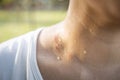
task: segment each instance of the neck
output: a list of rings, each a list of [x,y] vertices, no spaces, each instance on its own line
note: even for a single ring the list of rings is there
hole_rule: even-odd
[[[90,2],[87,2],[87,0],[70,0],[70,4],[68,12],[64,22],[64,27],[66,32],[68,32],[68,36],[66,40],[67,45],[69,46],[68,50],[72,50],[70,49],[74,46],[78,46],[72,51],[66,53],[71,53],[75,51],[81,51],[81,53],[85,53],[84,52],[86,49],[86,45],[87,47],[89,43],[91,46],[90,42],[95,41],[99,43],[111,44],[113,41],[114,40],[110,38],[113,37],[114,37],[116,33],[120,32],[119,31],[120,23],[119,24],[120,18],[117,14],[117,11],[114,13],[113,14],[111,10],[107,11],[107,7],[109,7],[110,6],[106,6],[106,9],[102,8],[99,4],[98,6],[96,5],[93,6]],[[84,54],[81,54],[80,59],[83,59],[84,55],[83,57]],[[79,47],[79,49],[77,50],[77,47]],[[76,43],[73,42],[76,40]],[[92,41],[87,41],[87,40],[91,40]],[[86,44],[87,42],[88,44]]]
[[[113,16],[110,16],[113,14],[111,13],[110,12],[108,16],[107,13],[107,12],[101,10],[100,7],[101,6],[95,6],[99,8],[95,8],[88,2],[84,2],[87,0],[70,0],[70,4],[69,9],[67,15],[67,16],[63,22],[61,24],[53,26],[54,27],[49,28],[42,33],[46,35],[43,35],[42,39],[41,37],[41,44],[46,50],[46,48],[52,50],[54,49],[58,52],[54,52],[57,53],[61,55],[64,55],[66,59],[67,58],[70,59],[73,54],[77,53],[81,55],[80,56],[80,59],[83,59],[84,57],[84,52],[85,54],[86,53],[86,49],[90,48],[91,42],[97,41],[95,42],[100,43],[108,42],[111,43],[112,41],[111,37],[115,36],[114,35],[114,33],[119,32],[119,29],[118,29],[120,25],[119,21],[120,21],[117,17]],[[60,44],[59,42],[59,38],[60,39],[62,39],[62,43],[61,40],[60,40]],[[75,47],[73,49],[73,46],[77,46]],[[101,45],[100,49],[102,47]],[[81,54],[79,53],[83,53],[83,54]],[[89,46],[87,45],[90,44]],[[67,52],[67,56],[66,54]],[[59,37],[56,37],[57,36]]]
[[[116,15],[120,12],[117,12],[117,10],[113,12],[112,10],[106,9],[110,7],[108,6],[103,6],[106,8],[104,9],[102,5],[98,5],[97,7],[97,3],[95,3],[91,4],[89,0],[88,1],[86,0],[70,0],[70,4],[67,16],[65,20],[65,24],[67,25],[64,25],[68,28],[69,27],[73,27],[73,29],[80,30],[84,28],[88,29],[89,31],[93,31],[95,32],[99,30],[99,31],[102,30],[108,30],[112,29],[111,30],[115,29],[118,30],[120,23],[119,24],[120,19],[119,15]],[[116,8],[112,3],[111,6]]]

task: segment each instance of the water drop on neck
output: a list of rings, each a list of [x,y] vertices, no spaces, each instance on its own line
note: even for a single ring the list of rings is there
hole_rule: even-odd
[[[82,52],[85,54],[87,54],[87,51],[85,50]]]
[[[61,60],[61,59],[58,55],[57,60]]]

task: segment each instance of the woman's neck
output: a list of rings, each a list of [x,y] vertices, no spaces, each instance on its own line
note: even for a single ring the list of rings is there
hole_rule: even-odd
[[[113,21],[111,16],[107,16],[105,12],[95,9],[87,2],[84,2],[87,0],[71,0],[70,5],[67,16],[63,22],[59,24],[49,28],[44,31],[41,39],[41,45],[46,49],[53,50],[54,53],[60,53],[60,56],[62,53],[62,57],[64,55],[65,57],[66,58],[70,59],[72,55],[76,53],[80,54],[77,52],[84,53],[79,55],[81,55],[80,58],[83,59],[84,55],[85,52],[86,54],[86,47],[84,46],[88,45],[85,43],[89,43],[95,41],[99,43],[105,43],[103,42],[107,43],[105,44],[112,43],[113,39],[110,38],[120,31],[119,30],[120,23],[114,19]],[[59,42],[59,38],[60,39],[62,39],[62,43],[61,40],[60,40],[60,44]],[[54,52],[54,50],[58,51],[59,52]],[[64,49],[66,51],[61,51]],[[65,56],[64,54],[68,53]],[[59,56],[58,59],[60,59]],[[72,47],[75,46],[74,48]],[[98,7],[97,5],[96,7]],[[91,41],[88,41],[89,40]],[[57,59],[57,56],[56,57]]]
[[[90,1],[91,1],[93,0],[88,1],[90,0],[70,0],[69,9],[67,15],[65,19],[65,26],[66,28],[70,28],[71,27],[73,29],[80,30],[84,28],[88,29],[90,31],[94,32],[101,31],[105,31],[105,29],[108,30],[118,30],[120,23],[119,24],[120,18],[120,16],[116,14],[120,13],[118,12],[120,11],[115,10],[117,11],[113,11],[116,13],[112,13],[114,12],[110,9],[109,10],[109,6],[102,6],[102,3],[100,5],[96,5],[100,2],[102,2],[104,1],[93,2],[93,3],[92,5]],[[111,2],[111,6],[114,7],[117,9],[117,6],[115,7],[113,2],[113,4],[112,4]]]

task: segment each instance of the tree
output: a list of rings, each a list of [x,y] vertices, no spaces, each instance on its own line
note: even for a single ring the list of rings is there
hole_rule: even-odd
[[[0,0],[0,7],[7,9],[11,8],[13,5],[14,0]]]

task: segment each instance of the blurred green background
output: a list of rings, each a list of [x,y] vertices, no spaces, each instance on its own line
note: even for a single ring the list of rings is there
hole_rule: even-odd
[[[42,27],[46,27],[57,23],[63,20],[66,14],[66,10],[68,5],[68,0],[0,0],[0,43],[17,36],[24,34],[28,32],[36,29]]]

